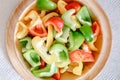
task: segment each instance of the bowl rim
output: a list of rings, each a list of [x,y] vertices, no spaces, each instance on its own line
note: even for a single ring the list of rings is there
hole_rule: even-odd
[[[103,68],[109,57],[111,48],[112,46],[112,32],[111,28],[110,23],[107,16],[104,11],[97,2],[96,0],[89,1],[83,0],[79,1],[81,0],[77,0],[75,1],[81,2],[81,1],[86,3],[86,5],[92,10],[96,10],[92,12],[97,16],[97,17],[99,21],[101,26],[102,26],[102,32],[106,33],[107,34],[103,35],[103,40],[102,45],[103,43],[99,57],[96,62],[93,66],[87,73],[87,76],[86,74],[80,77],[79,79],[82,80],[91,80],[97,76]],[[9,59],[15,70],[26,80],[31,79],[40,80],[40,79],[35,77],[31,74],[29,70],[24,70],[26,69],[24,65],[21,61],[16,53],[18,53],[15,47],[14,40],[15,41],[14,35],[16,34],[14,34],[15,30],[15,26],[19,18],[24,12],[28,8],[33,4],[34,0],[22,0],[18,5],[10,18],[7,26],[6,41],[6,46]],[[105,53],[104,51],[106,51],[106,56],[107,55],[106,57],[105,55],[103,59],[103,55],[100,55]],[[90,76],[91,72],[92,74],[94,71],[94,75]],[[106,50],[104,49],[106,48],[108,47],[108,49]],[[103,28],[105,26],[106,26],[104,30]],[[18,9],[21,8],[21,10]],[[14,21],[14,22],[11,21],[15,20]],[[108,32],[110,33],[108,34],[107,32]],[[10,44],[14,44],[14,45],[12,45]],[[98,64],[101,63],[101,65]],[[16,18],[17,16],[17,20]],[[104,17],[104,21],[103,19]],[[106,30],[108,31],[104,31]],[[26,5],[23,5],[24,4]],[[95,12],[96,11],[98,12]],[[12,23],[14,24],[11,24]]]

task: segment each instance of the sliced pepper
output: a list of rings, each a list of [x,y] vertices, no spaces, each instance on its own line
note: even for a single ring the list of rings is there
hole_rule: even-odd
[[[69,66],[68,70],[66,71],[70,72],[74,73],[73,74],[81,76],[80,75],[82,74],[83,66],[83,62],[72,62]]]
[[[69,57],[67,48],[62,44],[60,43],[56,43],[52,45],[50,49],[50,53],[53,54],[54,53],[58,56],[57,61],[58,62],[60,62],[69,61]]]
[[[94,37],[97,37],[100,33],[100,26],[97,21],[95,21],[92,26],[92,29],[94,33]]]
[[[26,15],[24,19],[25,21],[29,21],[30,19],[30,23],[28,29],[29,33],[33,36],[47,37],[45,36],[47,36],[47,32],[44,26],[43,25],[42,21],[37,12],[33,10],[31,11]]]
[[[92,29],[89,25],[85,24],[80,28],[80,30],[84,36],[87,42],[89,42],[93,41],[94,37],[92,30]]]
[[[43,25],[41,20],[40,17],[39,17],[33,25],[28,28],[29,33],[33,36],[46,37],[47,36],[47,32],[44,26]]]
[[[48,14],[43,17],[42,19],[44,26],[46,23],[46,21],[52,17],[57,16],[59,16],[58,13],[54,12],[52,12]]]
[[[53,10],[57,8],[56,2],[55,4],[53,1],[49,0],[37,0],[37,8],[41,10]]]
[[[63,14],[68,10],[64,7],[68,4],[63,0],[59,0],[57,3],[58,9],[62,15]]]
[[[79,47],[83,44],[84,40],[85,40],[83,35],[79,32],[74,32],[76,31],[72,32],[71,30],[69,38],[70,45],[69,50],[72,51],[78,49],[79,49]]]
[[[53,26],[58,33],[57,36],[58,37],[62,35],[62,30],[64,26],[64,22],[62,18],[58,17],[52,17],[46,21],[46,26],[50,25],[54,25]]]
[[[29,50],[23,54],[24,57],[27,61],[32,67],[40,66],[40,58],[38,54],[33,50],[31,50],[33,49]]]
[[[67,10],[71,9],[75,9],[76,12],[75,13],[81,8],[81,7],[80,3],[76,2],[77,1],[73,1],[67,4],[69,5],[66,5],[66,8]]]
[[[48,50],[47,49],[44,45],[44,43],[46,39],[45,38],[41,38],[38,36],[37,36],[33,38],[32,41],[32,45],[34,49],[44,61],[48,64],[53,64],[51,63],[56,62],[57,58],[56,54],[54,54],[54,53],[50,55],[50,54],[47,53]]]
[[[52,65],[48,64],[47,65],[45,68],[38,70],[32,71],[33,74],[37,77],[50,77],[54,74],[58,72],[58,69],[55,63],[50,64]]]
[[[92,42],[89,42],[87,43],[89,47],[92,51],[98,51],[98,49],[96,47],[94,43],[96,42],[97,38],[98,37],[94,37],[94,38]]]
[[[49,49],[53,43],[54,36],[53,35],[53,27],[50,25],[48,25],[48,33],[46,46],[48,50],[49,50]]]
[[[28,50],[32,49],[33,48],[31,42],[31,38],[30,37],[26,37],[24,38],[20,40],[19,40],[21,48],[22,48],[22,51],[23,53],[27,51]]]
[[[76,24],[71,18],[71,16],[75,13],[75,9],[71,9],[67,11],[62,15],[62,19],[64,20],[65,24],[66,25],[72,29],[74,32],[76,29]]]
[[[88,10],[86,6],[82,6],[84,7],[80,8],[76,15],[76,16],[80,22],[80,23],[84,25],[85,24],[89,25],[90,27],[92,24],[91,18],[88,11]]]
[[[62,31],[64,33],[59,37],[55,37],[56,40],[63,43],[67,43],[67,40],[69,36],[70,27],[69,29],[65,24],[64,27]]]
[[[76,29],[80,28],[81,26],[81,25],[75,15],[72,15],[71,17],[72,21],[76,23]]]
[[[27,37],[28,32],[27,27],[23,22],[19,22],[17,23],[18,29],[18,31],[16,35],[18,39],[21,39],[25,37],[26,35]]]
[[[75,50],[70,53],[70,58],[71,62],[94,62],[94,58],[92,54],[93,53],[86,52],[83,50],[78,50],[80,49],[76,50]]]
[[[31,10],[24,18],[25,21],[30,21],[29,26],[32,26],[39,17],[38,13],[34,10]]]

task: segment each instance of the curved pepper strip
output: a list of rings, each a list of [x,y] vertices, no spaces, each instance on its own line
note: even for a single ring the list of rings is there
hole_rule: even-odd
[[[69,27],[74,31],[76,30],[76,24],[71,18],[71,17],[75,12],[75,10],[73,9],[71,9],[67,11],[62,15],[62,19],[64,20],[66,26],[67,25]]]
[[[52,65],[48,64],[45,68],[38,70],[32,71],[33,74],[37,77],[50,77],[54,74],[58,72],[58,68],[55,63],[50,64]]]
[[[32,49],[33,48],[31,42],[31,38],[30,37],[26,37],[24,38],[20,40],[19,40],[21,48],[22,48],[22,51],[23,53],[27,51],[28,50]]]
[[[57,8],[56,2],[55,4],[52,0],[37,0],[37,4],[36,2],[37,6],[37,8],[41,10],[53,10]]]
[[[52,12],[48,14],[42,18],[43,24],[45,25],[47,20],[51,18],[51,17],[58,16],[59,16],[59,14],[54,12]]]
[[[87,43],[89,47],[92,51],[98,51],[98,49],[96,47],[94,43],[96,42],[97,38],[98,37],[94,37],[94,38],[92,42],[89,42]]]
[[[83,63],[81,62],[78,63],[79,65],[73,69],[73,74],[79,75],[79,77],[82,73],[83,67]]]
[[[83,35],[79,32],[72,32],[71,30],[69,38],[70,45],[69,50],[72,51],[78,49],[79,49],[79,48],[83,43],[85,39]]]
[[[27,21],[29,21],[31,18],[30,25],[28,26],[32,26],[39,17],[38,13],[34,10],[32,10],[25,16],[24,20]]]
[[[81,62],[72,62],[69,66],[68,70],[66,71],[70,72],[74,73],[72,74],[79,75],[79,77],[82,73],[83,67],[83,63]]]
[[[96,21],[95,21],[92,26],[93,34],[94,32],[94,37],[97,37],[100,33],[100,26],[98,22]]]
[[[47,54],[47,50],[48,51],[46,47],[45,48],[44,43],[46,39],[45,38],[41,38],[38,36],[37,36],[33,38],[32,41],[32,45],[34,49],[44,61],[48,64],[53,64],[51,63],[56,62],[57,59],[56,54],[50,54],[52,55]]]
[[[46,46],[48,50],[49,50],[49,49],[53,42],[53,27],[50,25],[48,25],[48,33]]]
[[[23,22],[19,22],[17,23],[18,29],[18,31],[16,35],[18,39],[21,39],[25,37],[26,35],[27,37],[28,32],[27,27]]]
[[[69,36],[70,27],[69,29],[65,24],[62,31],[64,33],[59,37],[55,37],[56,40],[63,43],[67,43],[67,40]]]
[[[80,23],[84,25],[85,24],[89,25],[90,27],[92,24],[91,18],[88,11],[88,10],[86,6],[82,6],[84,7],[80,8],[76,15],[76,16],[80,22]]]
[[[58,9],[60,12],[60,14],[64,14],[67,10],[65,7],[67,4],[65,1],[61,0],[59,0],[57,3]]]
[[[40,58],[38,54],[32,49],[30,50],[29,50],[23,54],[24,57],[31,66],[34,67],[40,66]]]
[[[64,22],[62,18],[58,17],[52,17],[46,21],[46,26],[51,25],[55,28],[54,29],[59,33],[56,34],[56,38],[57,37],[61,36],[63,32],[62,31],[62,30],[64,26]]]

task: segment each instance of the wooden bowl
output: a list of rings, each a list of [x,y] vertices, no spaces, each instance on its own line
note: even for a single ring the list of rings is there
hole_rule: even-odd
[[[89,9],[93,12],[96,17],[92,16],[99,21],[101,28],[101,33],[97,40],[96,45],[99,50],[100,51],[96,52],[93,53],[95,57],[95,63],[91,64],[92,63],[87,63],[85,64],[86,66],[81,76],[76,76],[70,73],[65,72],[67,73],[62,74],[61,79],[62,80],[77,80],[75,79],[84,80],[91,80],[95,78],[96,76],[101,70],[104,66],[109,56],[112,42],[112,36],[110,26],[110,24],[106,15],[102,8],[101,8],[97,2],[98,1],[92,0],[75,0],[82,3],[83,4],[87,5]],[[22,54],[21,54],[19,45],[17,40],[15,36],[16,30],[16,24],[28,11],[34,7],[35,1],[36,0],[22,0],[20,4],[17,7],[11,16],[11,17],[8,24],[7,31],[6,45],[8,53],[9,58],[16,71],[26,80],[42,80],[42,79],[34,77],[30,71],[30,67],[25,61],[23,58]],[[46,80],[51,80],[53,80],[49,78],[49,79],[46,78]]]

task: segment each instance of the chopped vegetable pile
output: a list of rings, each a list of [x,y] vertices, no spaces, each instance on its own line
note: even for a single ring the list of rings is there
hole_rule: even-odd
[[[60,80],[61,75],[65,72],[70,72],[74,74],[75,75],[81,75],[83,70],[84,64],[87,62],[92,63],[96,60],[94,60],[93,51],[99,50],[95,47],[94,43],[95,43],[100,32],[100,27],[98,21],[95,21],[92,19],[88,9],[87,6],[83,5],[80,3],[75,1],[69,2],[67,2],[63,0],[59,0],[55,2],[51,0],[37,0],[35,5],[36,5],[37,10],[35,9],[31,10],[24,16],[22,20],[18,21],[17,25],[18,29],[16,36],[19,41],[23,55],[24,59],[30,64],[31,68],[31,72],[37,77],[43,78],[46,77],[52,77],[56,80]]]

